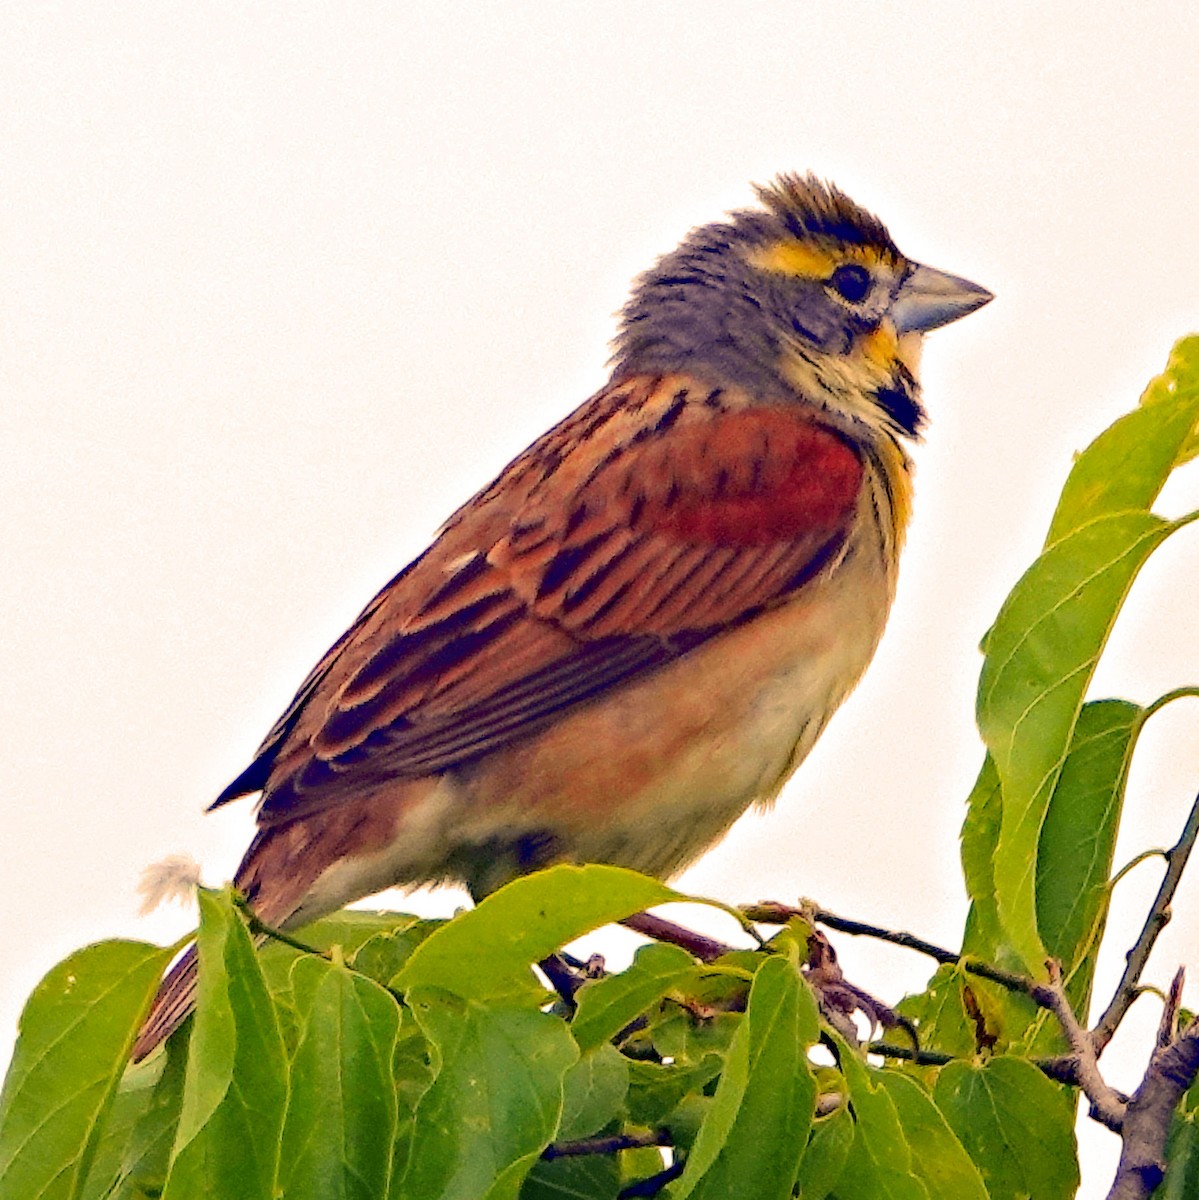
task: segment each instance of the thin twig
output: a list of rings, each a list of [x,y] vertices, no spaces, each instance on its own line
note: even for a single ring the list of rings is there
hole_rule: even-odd
[[[1156,1036],[1155,1045],[1157,1049],[1167,1049],[1178,1037],[1178,1027],[1183,985],[1185,977],[1185,969],[1180,967],[1176,971],[1164,1000],[1163,1007]]]
[[[1103,1078],[1098,1068],[1096,1050],[1090,1034],[1079,1023],[1064,989],[1060,961],[1051,958],[1046,964],[1049,977],[1048,983],[1035,985],[1031,998],[1056,1016],[1071,1050],[1078,1084],[1090,1103],[1090,1115],[1097,1121],[1115,1132],[1120,1132],[1125,1118],[1126,1103]]]
[[[1172,1116],[1183,1094],[1199,1074],[1199,1021],[1193,1021],[1181,1035],[1175,1035],[1182,982],[1181,968],[1174,980],[1159,1030],[1158,1041],[1144,1079],[1129,1103],[1122,1133],[1123,1144],[1120,1160],[1108,1200],[1146,1200],[1163,1181],[1165,1170],[1164,1153]]]
[[[656,1130],[643,1133],[622,1134],[590,1138],[569,1142],[552,1144],[543,1151],[541,1157],[550,1161],[561,1158],[614,1153],[625,1150],[649,1147],[660,1147],[673,1145],[670,1135],[667,1130]]]
[[[331,959],[330,952],[318,948],[299,940],[261,920],[250,906],[247,900],[236,891],[233,891],[233,904],[245,915],[251,932],[266,939],[277,941],[305,954]]]
[[[684,1162],[677,1161],[659,1173],[631,1184],[617,1193],[617,1200],[639,1200],[639,1198],[655,1196],[668,1184],[681,1176],[684,1169]]]
[[[897,931],[843,917],[814,905],[805,904],[795,907],[773,902],[745,906],[741,909],[750,920],[768,924],[785,924],[794,917],[805,918],[844,933],[870,937],[927,955],[942,963],[957,963],[960,955],[906,932]]]
[[[1140,852],[1122,866],[1112,877],[1110,882],[1112,886],[1119,883],[1133,870],[1144,862],[1154,858],[1160,858],[1168,864],[1167,851],[1159,847],[1153,847]]]
[[[667,1130],[656,1130],[643,1133],[623,1134],[583,1139],[572,1142],[550,1145],[543,1151],[541,1157],[549,1161],[562,1158],[600,1154],[610,1154],[632,1149],[669,1147],[674,1144]],[[618,1194],[618,1199],[654,1196],[682,1173],[682,1162],[678,1162],[661,1172],[630,1185]]]
[[[621,923],[630,929],[658,941],[666,942],[681,947],[703,962],[711,962],[732,951],[733,947],[647,912],[641,912],[624,919]]]
[[[869,1042],[864,1048],[867,1053],[877,1055],[881,1057],[905,1060],[921,1066],[943,1066],[955,1061],[959,1061],[960,1057],[942,1052],[924,1050],[913,1047],[899,1045],[882,1041]]]
[[[885,1058],[894,1058],[912,1062],[916,1065],[933,1066],[943,1066],[956,1061],[962,1061],[962,1057],[937,1051],[919,1050],[883,1041],[875,1041],[866,1046],[867,1051]],[[1071,1054],[1049,1057],[1034,1057],[1029,1060],[1042,1074],[1056,1082],[1075,1087],[1080,1087],[1077,1057]],[[1126,1103],[1128,1098],[1116,1090],[1115,1095],[1120,1102]]]
[[[783,924],[794,916],[804,917],[835,930],[853,935],[869,937],[923,954],[944,965],[958,965],[971,973],[990,980],[1010,990],[1031,996],[1035,984],[1031,979],[937,945],[907,932],[890,930],[883,927],[846,918],[817,907],[794,907],[773,903],[763,903],[742,908],[749,918],[764,923]]]
[[[1167,868],[1155,899],[1136,942],[1126,955],[1126,966],[1109,1004],[1092,1030],[1092,1038],[1097,1054],[1101,1054],[1110,1042],[1121,1022],[1137,996],[1140,977],[1158,937],[1171,918],[1170,906],[1180,882],[1182,874],[1199,835],[1199,794],[1192,804],[1183,832],[1177,843],[1165,854]]]
[[[797,915],[849,934],[865,936],[919,952],[945,965],[955,965],[1029,997],[1056,1016],[1071,1046],[1071,1054],[1031,1060],[1040,1071],[1052,1080],[1081,1088],[1090,1100],[1095,1119],[1117,1130],[1127,1098],[1105,1083],[1098,1071],[1090,1036],[1082,1030],[1061,986],[1060,966],[1052,964],[1049,985],[967,958],[911,934],[851,920],[815,907],[799,909],[772,903],[746,907],[746,916],[764,923],[783,923]],[[942,1066],[954,1060],[953,1056],[876,1040],[867,1049],[884,1057],[905,1059],[919,1065]]]
[[[561,952],[548,956],[537,963],[538,967],[547,978],[568,1011],[573,1014],[576,1006],[575,995],[586,982],[603,977],[606,973],[603,956],[594,955],[585,963]]]

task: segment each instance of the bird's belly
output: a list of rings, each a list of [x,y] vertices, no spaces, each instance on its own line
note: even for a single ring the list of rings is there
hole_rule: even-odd
[[[795,601],[713,638],[670,665],[562,717],[546,730],[465,767],[363,796],[360,804],[393,830],[386,840],[344,855],[319,875],[290,924],[313,918],[390,885],[459,880],[480,895],[518,874],[553,861],[607,862],[666,877],[680,870],[721,837],[748,805],[770,801],[807,754],[828,719],[858,680],[878,644],[893,593],[893,580],[870,545],[857,544],[828,576],[809,585]]]
[[[808,752],[831,714],[855,685],[878,644],[893,590],[877,558],[859,549],[799,599],[714,638],[658,672],[571,713],[542,735],[491,755],[459,775],[454,837],[499,853],[528,839],[546,858],[612,862],[661,876],[677,872],[716,840],[752,802],[769,802]]]

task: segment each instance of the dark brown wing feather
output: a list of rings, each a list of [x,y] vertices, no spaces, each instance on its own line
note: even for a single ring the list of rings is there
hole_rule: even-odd
[[[854,448],[797,408],[753,406],[682,376],[630,379],[604,390],[527,450],[449,522],[433,546],[381,591],[310,676],[249,767],[217,800],[263,788],[259,819],[264,825],[325,809],[368,783],[444,770],[536,732],[563,711],[681,656],[705,638],[789,596],[828,563],[843,543],[861,487],[861,464]]]

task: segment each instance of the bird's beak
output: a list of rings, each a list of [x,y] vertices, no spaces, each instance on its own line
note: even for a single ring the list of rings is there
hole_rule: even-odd
[[[891,316],[897,333],[925,332],[947,324],[971,313],[994,298],[991,292],[965,279],[922,265],[916,265],[902,283],[891,309]]]

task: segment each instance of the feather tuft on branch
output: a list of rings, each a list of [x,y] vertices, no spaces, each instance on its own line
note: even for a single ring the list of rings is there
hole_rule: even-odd
[[[138,915],[148,915],[167,901],[185,905],[193,900],[196,887],[200,885],[201,871],[199,864],[188,855],[171,855],[156,863],[150,865],[143,871],[138,887],[142,900]]]

